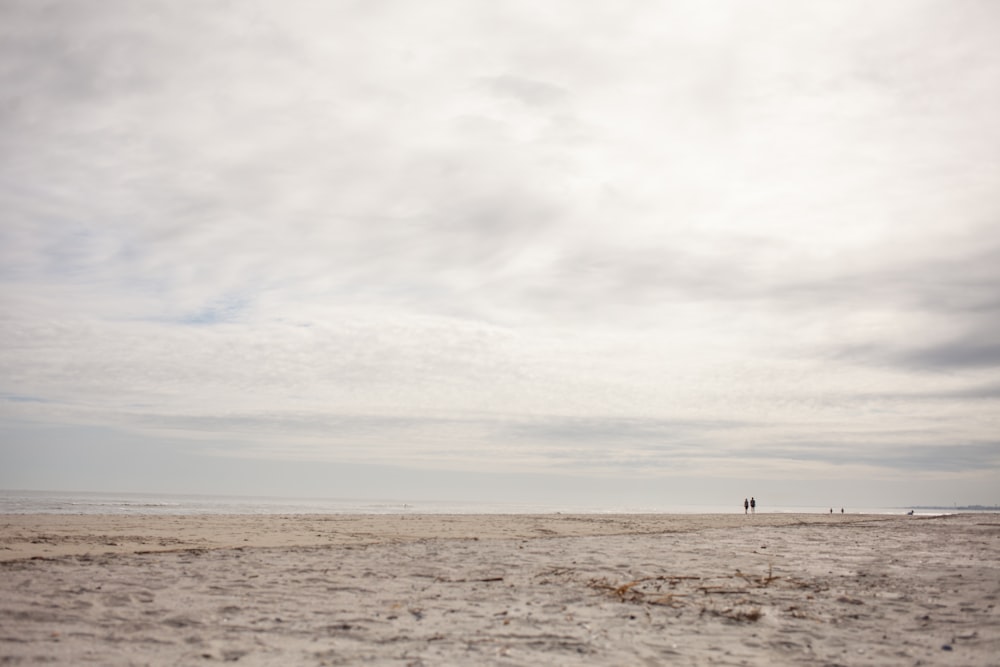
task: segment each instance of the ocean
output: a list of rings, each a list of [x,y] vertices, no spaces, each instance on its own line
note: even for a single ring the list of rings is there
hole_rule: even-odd
[[[58,492],[49,491],[0,490],[0,514],[123,514],[146,515],[253,514],[543,514],[551,513],[582,514],[632,514],[667,513],[693,514],[742,513],[742,504],[725,505],[703,505],[590,507],[574,505],[478,502],[470,501],[389,500],[329,498],[302,498],[136,493]],[[758,508],[761,513],[829,513],[830,507],[779,507]],[[910,507],[870,508],[845,508],[846,514],[906,514]],[[922,508],[914,510],[917,515],[938,515],[952,513],[957,510]]]

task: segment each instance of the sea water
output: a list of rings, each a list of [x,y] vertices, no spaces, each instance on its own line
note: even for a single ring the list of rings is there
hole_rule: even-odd
[[[698,514],[741,513],[743,509],[739,502],[732,505],[596,506],[458,501],[401,500],[395,499],[303,498],[137,493],[118,493],[0,490],[0,514],[123,514],[146,515],[253,514],[544,514],[552,513],[581,514]],[[829,507],[780,507],[758,508],[759,513],[829,513]],[[886,508],[845,508],[845,514],[905,514],[911,509],[906,507]],[[934,508],[914,510],[917,515],[940,515],[954,511]],[[833,513],[840,514],[839,506]]]

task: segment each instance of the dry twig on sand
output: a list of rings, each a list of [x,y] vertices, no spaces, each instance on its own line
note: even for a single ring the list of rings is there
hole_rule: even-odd
[[[706,596],[744,596],[740,600],[722,607],[716,607],[710,604],[701,606],[700,614],[710,614],[737,621],[757,621],[763,616],[762,607],[746,596],[754,590],[768,587],[782,578],[773,574],[773,568],[769,566],[767,574],[759,576],[748,575],[738,570],[734,574],[707,579],[695,576],[673,576],[665,575],[638,578],[621,584],[617,584],[605,578],[589,580],[588,585],[592,588],[603,591],[623,602],[652,605],[662,605],[677,609],[692,604],[691,594],[696,592]],[[683,583],[687,583],[687,590],[676,588]],[[667,592],[663,591],[664,584],[671,589]],[[745,585],[733,585],[737,580]]]

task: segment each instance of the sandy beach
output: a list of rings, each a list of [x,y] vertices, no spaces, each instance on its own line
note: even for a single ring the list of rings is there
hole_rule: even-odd
[[[0,664],[186,665],[231,662],[248,665],[332,665],[365,663],[399,665],[661,665],[1000,665],[1000,515],[979,514],[927,517],[856,515],[359,515],[224,516],[0,515]]]

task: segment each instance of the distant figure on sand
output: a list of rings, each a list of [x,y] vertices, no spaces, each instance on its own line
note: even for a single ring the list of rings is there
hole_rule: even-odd
[[[745,498],[744,502],[744,506],[745,514],[749,513],[748,512],[749,505],[749,501]]]
[[[751,496],[750,503],[751,513],[755,514],[756,503],[755,499]]]

